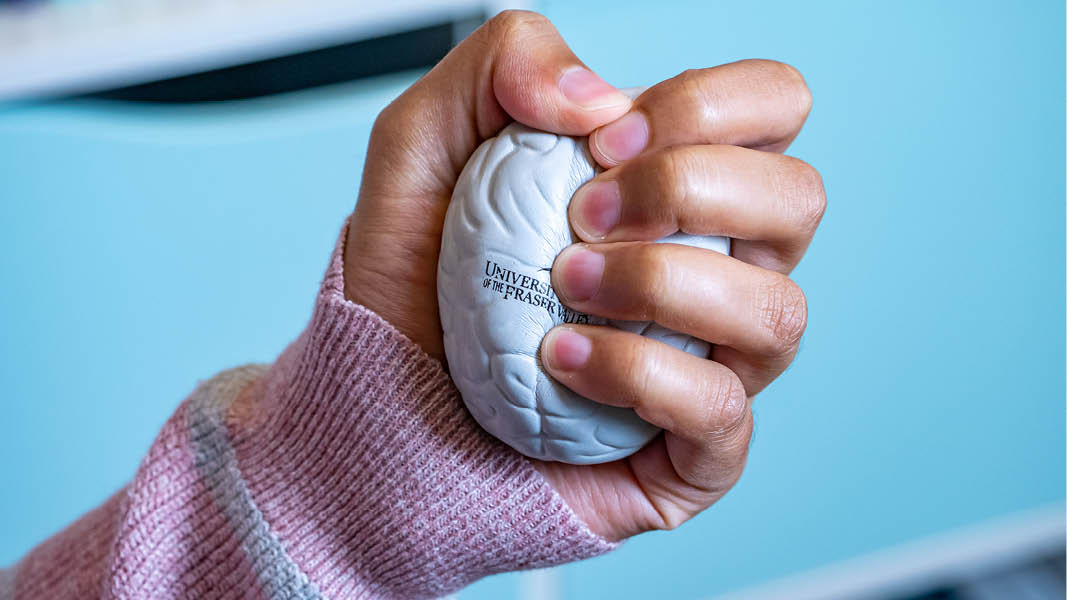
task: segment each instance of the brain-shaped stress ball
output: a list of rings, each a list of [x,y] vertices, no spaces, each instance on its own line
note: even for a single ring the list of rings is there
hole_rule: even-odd
[[[539,348],[545,333],[560,323],[607,324],[653,338],[705,358],[710,350],[708,343],[651,323],[607,320],[572,310],[561,304],[551,285],[550,270],[558,253],[577,240],[569,225],[567,207],[574,192],[598,171],[584,139],[540,132],[515,123],[480,145],[461,173],[445,218],[437,282],[445,349],[451,375],[473,417],[488,431],[528,457],[578,464],[602,463],[631,455],[657,434],[657,428],[639,418],[633,410],[597,403],[580,396],[552,379],[542,367]],[[730,252],[727,238],[694,236],[678,233],[660,240]]]

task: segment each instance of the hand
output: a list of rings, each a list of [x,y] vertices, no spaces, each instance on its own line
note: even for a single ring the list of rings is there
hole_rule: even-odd
[[[678,525],[716,501],[737,481],[744,464],[751,432],[751,399],[790,364],[806,323],[803,292],[785,276],[800,259],[823,213],[824,195],[818,174],[803,162],[780,155],[800,130],[811,104],[804,81],[793,68],[769,61],[749,61],[683,74],[647,90],[634,103],[588,71],[569,50],[549,22],[534,13],[506,12],[488,22],[381,113],[373,129],[359,200],[346,240],[345,295],[384,317],[433,356],[444,359],[434,280],[443,219],[457,176],[474,149],[513,120],[558,134],[589,135],[595,159],[609,169],[579,190],[571,204],[571,223],[586,242],[563,251],[553,269],[553,286],[573,308],[610,317],[653,321],[717,344],[707,361],[635,335],[604,327],[566,326],[552,330],[541,347],[547,368],[559,381],[595,401],[634,407],[643,418],[666,429],[665,434],[628,459],[596,466],[534,463],[590,528],[611,540]],[[677,230],[734,237],[732,257],[681,246],[647,243]]]
[[[708,361],[643,337],[608,327],[569,325],[553,328],[542,342],[542,358],[551,375],[578,393],[599,402],[634,408],[642,418],[665,429],[664,434],[625,460],[590,467],[540,462],[539,468],[594,530],[616,540],[650,529],[672,529],[714,503],[738,481],[745,463],[752,427],[751,401],[792,362],[807,322],[806,300],[800,288],[787,277],[807,248],[826,207],[820,174],[804,162],[780,154],[796,137],[810,110],[811,96],[801,76],[792,67],[769,61],[747,61],[687,72],[643,92],[627,115],[593,133],[590,142],[595,158],[608,169],[577,190],[570,206],[570,222],[584,242],[567,248],[557,257],[552,272],[553,288],[567,305],[580,311],[616,319],[652,321],[715,344]],[[731,256],[686,246],[650,243],[676,231],[733,237]]]

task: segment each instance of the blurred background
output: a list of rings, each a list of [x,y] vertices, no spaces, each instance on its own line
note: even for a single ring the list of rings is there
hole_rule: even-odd
[[[815,96],[815,110],[790,152],[817,166],[825,179],[830,207],[806,260],[794,274],[809,296],[810,324],[796,364],[757,401],[757,427],[748,470],[736,489],[712,509],[675,532],[641,535],[611,555],[558,569],[493,577],[464,590],[459,598],[886,598],[1063,598],[1065,463],[1065,3],[941,2],[544,1],[540,2],[273,0],[0,0],[0,483],[0,565],[7,565],[126,483],[163,422],[198,381],[232,365],[271,360],[304,326],[333,241],[356,196],[369,131],[376,114],[460,39],[499,9],[518,5],[545,13],[586,63],[617,86],[648,85],[688,69],[753,57],[787,61],[802,70]]]

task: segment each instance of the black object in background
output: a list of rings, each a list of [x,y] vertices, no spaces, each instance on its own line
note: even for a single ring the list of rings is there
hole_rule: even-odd
[[[947,583],[925,592],[905,597],[894,598],[893,600],[1064,600],[1067,583],[1065,576],[1065,562],[1067,558],[1062,550],[1050,555],[1036,557],[1018,564],[1009,565],[987,572],[978,573],[958,581]]]
[[[393,34],[265,60],[88,94],[86,97],[146,102],[179,103],[244,99],[291,91],[434,65],[463,37],[486,19],[483,15],[466,20],[449,22]]]

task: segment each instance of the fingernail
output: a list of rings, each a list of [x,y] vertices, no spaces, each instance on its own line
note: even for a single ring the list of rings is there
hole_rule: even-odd
[[[563,74],[559,82],[561,91],[567,99],[587,110],[597,110],[610,107],[630,105],[630,99],[598,76],[590,71],[581,67],[574,67]]]
[[[589,238],[594,239],[602,239],[619,223],[621,209],[621,197],[618,182],[612,181],[593,181],[579,188],[572,200],[575,209],[573,214],[575,219],[574,226]]]
[[[604,158],[613,166],[637,156],[647,146],[649,139],[649,126],[646,118],[640,111],[633,111],[595,131],[592,138],[592,143]]]
[[[569,371],[578,369],[585,365],[591,353],[591,343],[589,339],[570,329],[562,327],[558,327],[549,332],[545,346],[546,352],[544,358],[552,369],[560,371]]]
[[[594,296],[600,288],[605,263],[603,255],[587,249],[581,243],[565,249],[558,259],[556,265],[559,288],[557,292],[564,300],[573,301],[584,301]]]

